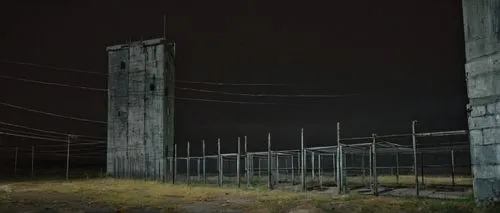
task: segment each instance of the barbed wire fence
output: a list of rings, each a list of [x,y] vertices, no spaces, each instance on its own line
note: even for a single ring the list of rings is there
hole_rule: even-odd
[[[271,146],[271,134],[269,133],[268,150],[255,151],[247,150],[247,138],[237,140],[238,149],[231,153],[205,153],[206,142],[196,148],[203,147],[203,156],[190,156],[192,142],[187,143],[186,153],[174,153],[174,157],[167,157],[164,163],[172,166],[172,171],[161,175],[148,173],[146,169],[139,171],[131,171],[132,165],[143,162],[135,157],[114,157],[113,177],[150,180],[178,184],[204,184],[222,187],[264,187],[283,190],[329,192],[337,194],[351,193],[394,196],[415,196],[450,199],[469,198],[472,185],[468,142],[456,141],[467,137],[467,131],[456,131],[400,134],[350,138],[338,138],[336,144],[320,147],[308,147],[301,129],[301,141],[297,141],[297,150],[273,150]],[[10,168],[11,173],[20,177],[63,177],[70,179],[106,177],[105,166],[92,168],[91,164],[106,165],[106,141],[97,141],[83,138],[78,141],[78,137],[67,135],[66,144],[36,145],[29,147],[11,147],[1,149],[3,159],[11,159],[2,165]],[[40,139],[64,142],[64,138],[45,138],[40,135]],[[218,139],[218,151],[225,142]],[[415,141],[416,146],[406,145],[410,141]],[[126,147],[129,151],[135,147]],[[113,151],[120,151],[124,146]]]

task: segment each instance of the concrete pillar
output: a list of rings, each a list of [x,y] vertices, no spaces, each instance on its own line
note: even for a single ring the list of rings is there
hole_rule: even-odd
[[[474,193],[476,201],[481,203],[487,201],[500,200],[500,157],[500,109],[500,0],[462,0],[463,8],[466,59],[466,63],[465,67],[469,101],[468,107],[468,121],[471,152],[471,161],[472,165]]]

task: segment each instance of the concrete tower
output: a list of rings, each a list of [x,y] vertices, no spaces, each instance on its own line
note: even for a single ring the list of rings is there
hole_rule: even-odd
[[[468,121],[470,137],[471,158],[472,168],[474,178],[473,182],[476,201],[480,202],[491,201],[500,199],[500,0],[462,0],[463,8],[465,39],[466,61],[466,75],[469,101],[468,110],[469,110]]]
[[[153,39],[145,41],[134,42],[129,44],[111,46],[107,48],[109,65],[108,92],[108,128],[107,173],[112,176],[154,179],[164,179],[170,171],[168,157],[172,156],[174,132],[174,71],[175,43],[167,42],[163,39]]]

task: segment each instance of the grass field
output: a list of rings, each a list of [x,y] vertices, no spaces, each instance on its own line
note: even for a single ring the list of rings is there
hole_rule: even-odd
[[[469,212],[500,212],[499,209],[487,208],[483,209],[477,208],[472,201],[444,201],[423,199],[378,197],[368,196],[336,196],[311,193],[302,193],[278,191],[270,191],[259,188],[252,189],[216,188],[212,186],[186,185],[174,185],[148,181],[142,181],[107,179],[92,179],[88,180],[68,181],[30,181],[5,183],[0,184],[0,212],[38,212],[43,209],[47,212],[70,212],[74,213],[89,212],[184,212],[192,213],[201,212],[257,212],[261,213],[270,212],[318,212],[345,212],[349,213],[368,212],[376,213],[389,212],[399,213],[436,212],[452,213]]]

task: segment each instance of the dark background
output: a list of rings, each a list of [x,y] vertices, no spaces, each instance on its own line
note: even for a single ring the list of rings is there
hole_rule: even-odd
[[[412,119],[420,120],[418,131],[433,131],[466,129],[466,97],[464,67],[464,46],[460,0],[382,1],[200,1],[179,0],[157,1],[111,1],[14,1],[3,3],[0,10],[1,34],[0,59],[34,63],[107,73],[106,46],[137,40],[161,37],[163,33],[163,15],[167,14],[167,36],[177,43],[176,79],[183,80],[243,83],[292,84],[296,86],[213,86],[190,84],[177,84],[184,87],[244,93],[317,94],[358,94],[342,98],[263,98],[217,95],[197,92],[177,91],[178,97],[255,102],[273,102],[277,105],[234,104],[192,101],[176,101],[176,141],[182,154],[185,141],[190,139],[194,145],[193,155],[199,154],[200,140],[206,138],[208,152],[215,152],[216,137],[222,137],[223,152],[234,152],[236,136],[249,135],[249,150],[265,150],[266,132],[272,132],[274,149],[291,149],[299,147],[299,128],[305,128],[307,145],[329,145],[335,142],[335,122],[342,122],[342,137],[395,133],[409,133]],[[0,101],[44,111],[96,120],[106,120],[107,100],[106,93],[0,79]],[[106,126],[48,116],[0,106],[0,121],[56,131],[106,137]],[[106,89],[106,76],[69,72],[1,62],[0,69],[2,75]],[[0,147],[29,146],[48,142],[4,136],[0,136]]]

